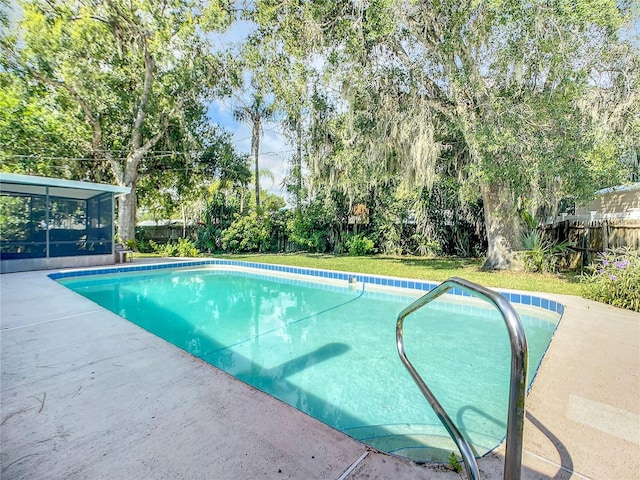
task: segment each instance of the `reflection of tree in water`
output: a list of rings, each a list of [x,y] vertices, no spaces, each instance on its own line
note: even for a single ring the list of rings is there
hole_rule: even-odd
[[[220,302],[215,304],[217,316],[216,323],[224,324],[233,323],[235,343],[249,343],[251,351],[252,362],[235,362],[233,357],[234,353],[232,348],[216,353],[216,359],[212,363],[234,374],[244,371],[251,375],[255,375],[260,368],[259,364],[261,356],[261,335],[272,333],[280,337],[286,343],[294,340],[287,333],[287,323],[303,315],[310,309],[302,297],[293,291],[293,286],[287,284],[261,280],[247,281],[247,278],[226,277],[228,290],[228,295]]]
[[[313,305],[307,299],[309,293],[308,288],[263,279],[250,281],[244,277],[225,276],[225,297],[219,302],[215,302],[219,318],[224,322],[247,323],[248,332],[254,337],[278,327],[285,327],[289,322],[313,313]]]

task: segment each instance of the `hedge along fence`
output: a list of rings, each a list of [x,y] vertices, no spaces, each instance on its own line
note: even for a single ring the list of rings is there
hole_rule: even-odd
[[[590,264],[596,259],[597,254],[612,248],[618,248],[627,247],[632,250],[640,250],[640,219],[603,219],[590,221],[568,220],[545,226],[545,237],[557,242],[568,241],[573,243],[573,250],[567,259],[570,266],[576,268]]]

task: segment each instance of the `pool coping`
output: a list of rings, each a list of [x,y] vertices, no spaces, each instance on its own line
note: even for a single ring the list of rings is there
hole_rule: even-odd
[[[236,381],[103,309],[96,309],[40,271],[0,275],[2,286],[2,470],[13,478],[41,478],[61,469],[71,478],[112,478],[116,475],[169,478],[179,475],[197,478],[254,478],[361,478],[436,479],[461,478],[441,467],[421,466],[371,450],[295,410]],[[527,401],[528,419],[525,429],[524,478],[636,478],[640,472],[639,440],[629,436],[638,420],[640,315],[575,297],[544,294],[565,306],[565,312]],[[180,414],[187,420],[207,408],[208,424],[166,422],[165,429],[149,429],[144,400],[127,416],[110,415],[106,431],[93,435],[95,421],[85,413],[117,408],[106,400],[135,380],[137,388],[127,395],[158,392],[158,382],[168,376],[176,382],[161,384],[162,398],[152,398],[159,412],[171,418]],[[89,393],[89,379],[79,375],[93,371],[105,378],[95,404],[68,405]],[[479,461],[483,478],[501,478],[501,450]],[[592,425],[584,420],[585,411],[596,406],[610,418],[623,416],[624,424]],[[122,353],[123,345],[135,344],[156,356],[161,366],[126,361],[138,351]],[[54,353],[59,361],[50,368],[37,360],[40,351]],[[255,412],[270,412],[251,419],[250,425],[238,425],[238,412]],[[217,409],[212,406],[221,392],[230,397]],[[611,327],[604,336],[598,327],[604,318]],[[74,327],[91,325],[87,332]],[[248,428],[256,438],[243,435]],[[130,373],[123,377],[123,364]],[[211,424],[220,427],[213,434]],[[252,456],[248,462],[243,452]]]

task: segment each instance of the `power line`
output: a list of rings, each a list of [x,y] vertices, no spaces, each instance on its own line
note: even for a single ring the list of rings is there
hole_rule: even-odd
[[[1,157],[7,157],[17,159],[51,160],[72,161],[105,162],[112,160],[123,161],[127,159],[126,157],[112,157],[111,159],[90,157],[73,157],[51,156],[44,156],[36,154],[24,155],[26,154],[0,154]],[[176,156],[181,156],[187,154],[192,154],[195,152],[168,152],[164,153],[157,153],[145,154],[143,158],[147,159],[164,158],[168,158]]]
[[[126,157],[114,157],[110,159],[90,157],[77,157],[55,156],[44,156],[36,154],[8,154],[2,153],[0,156],[0,161],[25,159],[61,161],[75,161],[101,163],[111,160],[122,161],[126,160]],[[184,151],[180,152],[176,151],[167,151],[165,152],[154,152],[150,154],[146,154],[142,159],[152,159],[169,158],[179,156],[183,156],[187,154],[194,155],[198,152],[188,152]],[[287,149],[279,151],[262,151],[260,155],[277,156],[283,154],[294,152],[296,149]]]
[[[142,165],[140,169],[140,173],[157,172],[171,172],[169,171],[182,172],[187,171],[189,172],[202,173],[206,172],[207,168],[197,164],[191,164],[193,165],[176,167],[167,165],[156,165],[149,167]],[[49,170],[64,172],[69,166],[56,164],[46,165]],[[0,164],[5,163],[11,163],[15,164],[15,162],[0,160]],[[85,160],[83,159],[65,159],[62,160]],[[96,163],[92,161],[91,163]]]
[[[28,155],[8,154],[2,154],[4,158],[4,156],[15,159],[23,159],[46,160],[51,160],[74,161],[102,162],[107,162],[107,159],[100,159],[85,157],[67,157],[47,156],[43,156],[35,154]],[[115,160],[125,160],[125,158],[112,158]]]

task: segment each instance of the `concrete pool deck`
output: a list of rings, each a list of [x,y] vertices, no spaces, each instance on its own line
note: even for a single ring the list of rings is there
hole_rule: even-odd
[[[47,277],[50,271],[0,274],[1,432],[0,477],[4,479],[86,478],[91,479],[254,479],[458,479],[462,477],[443,466],[422,466],[371,449],[291,407],[235,379],[54,282]],[[528,397],[522,479],[640,479],[640,315],[576,297],[540,294],[563,303],[567,308]],[[483,479],[502,479],[501,449],[478,462]]]

